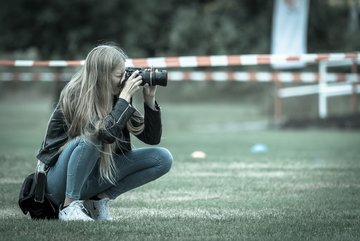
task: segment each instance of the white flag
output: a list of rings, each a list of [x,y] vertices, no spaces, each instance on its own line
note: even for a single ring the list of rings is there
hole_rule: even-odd
[[[308,14],[309,4],[308,0],[275,0],[274,4],[272,34],[271,53],[274,54],[297,55],[303,54],[307,52],[307,34]],[[293,68],[301,68],[305,66],[305,63],[290,63],[272,64],[272,67],[276,69]]]

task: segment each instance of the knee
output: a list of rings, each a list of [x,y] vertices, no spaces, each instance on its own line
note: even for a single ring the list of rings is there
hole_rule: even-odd
[[[97,158],[100,156],[101,148],[102,150],[101,143],[96,140],[92,140],[83,138],[81,138],[78,145],[78,148],[83,149],[89,155]]]
[[[160,149],[159,147],[159,151],[158,153],[160,161],[161,169],[164,174],[168,172],[171,168],[173,161],[173,157],[169,150],[161,147]]]

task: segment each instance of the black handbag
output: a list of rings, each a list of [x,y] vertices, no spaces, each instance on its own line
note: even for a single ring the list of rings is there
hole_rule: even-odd
[[[46,173],[41,173],[35,172],[26,177],[22,185],[19,195],[18,205],[25,215],[29,213],[32,219],[57,219],[58,217],[59,207],[52,202],[49,198],[45,192],[46,182]]]

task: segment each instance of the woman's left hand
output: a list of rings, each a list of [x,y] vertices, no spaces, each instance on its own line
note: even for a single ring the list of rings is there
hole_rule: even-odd
[[[143,94],[145,103],[146,103],[150,108],[155,109],[155,98],[157,87],[158,86],[150,86],[147,84],[145,84],[143,90]]]

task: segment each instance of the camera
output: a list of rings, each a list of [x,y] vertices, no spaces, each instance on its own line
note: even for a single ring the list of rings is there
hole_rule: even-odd
[[[147,69],[135,67],[127,67],[125,73],[125,80],[124,82],[128,80],[128,79],[132,74],[134,72],[137,70],[139,71],[139,75],[142,77],[142,81],[141,86],[147,84],[150,86],[160,85],[161,86],[167,86],[167,72],[166,70],[152,69]]]

